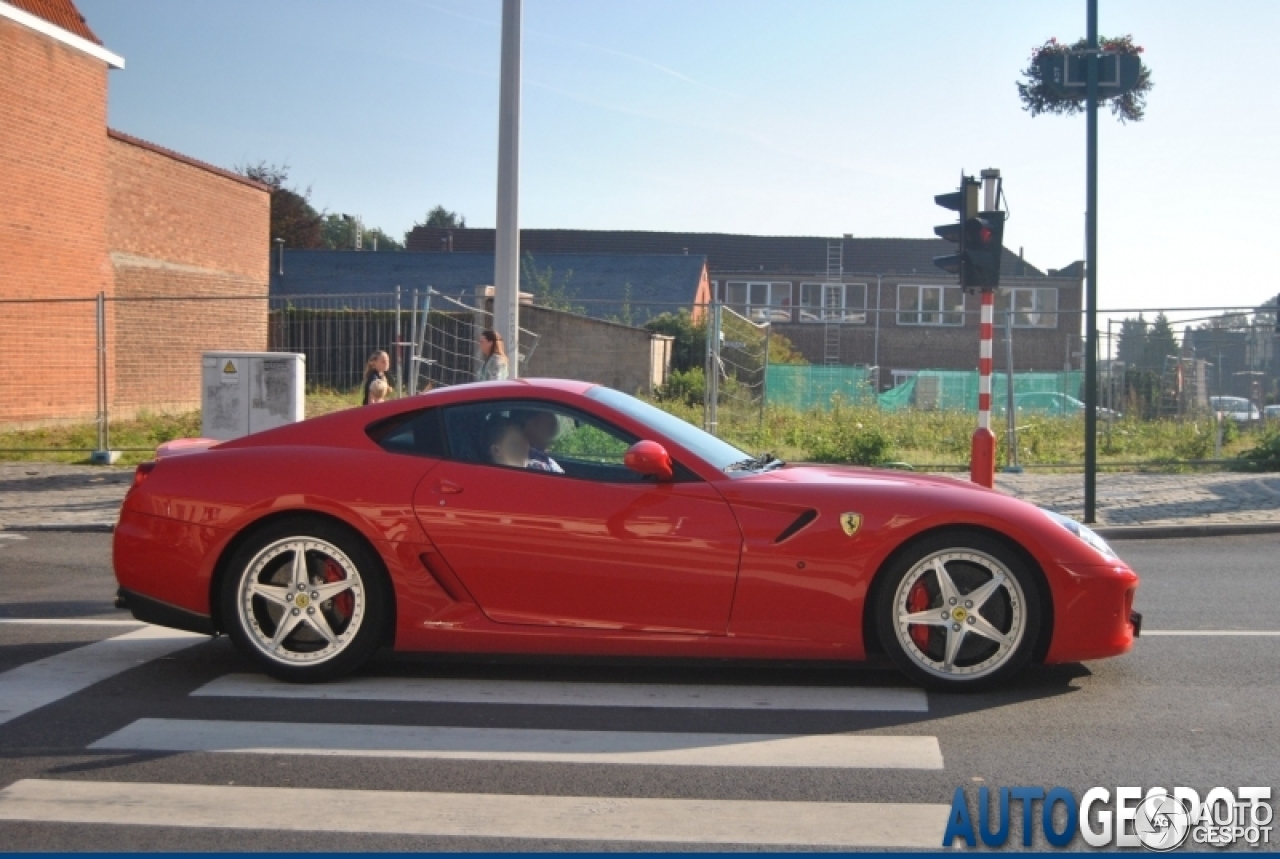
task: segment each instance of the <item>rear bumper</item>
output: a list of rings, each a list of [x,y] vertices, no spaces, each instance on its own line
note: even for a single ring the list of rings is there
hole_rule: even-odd
[[[117,594],[117,605],[131,611],[135,619],[147,623],[211,636],[218,634],[211,617],[162,602],[120,587]]]

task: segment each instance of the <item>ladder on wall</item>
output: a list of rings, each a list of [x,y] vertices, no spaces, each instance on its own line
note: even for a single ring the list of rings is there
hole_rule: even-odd
[[[838,286],[843,278],[843,240],[836,240],[827,242],[827,263],[826,282],[823,287],[821,315],[824,321],[824,366],[832,366],[841,365],[841,320],[843,316],[842,287]]]

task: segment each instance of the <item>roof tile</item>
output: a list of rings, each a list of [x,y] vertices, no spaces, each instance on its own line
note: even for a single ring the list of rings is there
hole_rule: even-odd
[[[45,20],[75,35],[99,45],[103,44],[92,31],[72,0],[4,0],[10,4],[22,10]]]

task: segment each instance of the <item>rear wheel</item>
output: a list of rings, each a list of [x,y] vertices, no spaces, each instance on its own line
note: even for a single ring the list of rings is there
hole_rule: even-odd
[[[1042,618],[1038,590],[1024,560],[1003,544],[984,535],[956,533],[928,538],[913,546],[887,569],[877,597],[876,616],[879,639],[889,657],[913,679],[930,688],[960,691],[988,687],[1013,675],[1029,662]]]
[[[359,668],[377,651],[390,617],[389,586],[381,562],[364,543],[339,526],[322,520],[288,519],[269,525],[235,551],[222,584],[222,618],[234,643],[274,677],[295,682],[314,682],[336,678]]]

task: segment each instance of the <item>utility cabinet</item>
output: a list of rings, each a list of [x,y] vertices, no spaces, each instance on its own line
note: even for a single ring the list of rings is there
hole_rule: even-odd
[[[253,352],[204,352],[202,356],[202,437],[224,441],[303,420],[305,401],[305,355],[297,353]]]

